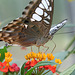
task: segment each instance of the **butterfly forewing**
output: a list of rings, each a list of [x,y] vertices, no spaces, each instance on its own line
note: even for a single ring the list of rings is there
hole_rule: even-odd
[[[54,1],[55,0],[34,0],[30,2],[28,6],[27,6],[23,12],[24,13],[22,13],[24,18],[27,17],[29,18],[30,22],[31,22],[36,26],[37,25],[40,30],[41,33],[42,31],[43,35],[46,35],[49,31],[51,26],[53,13]]]
[[[29,5],[25,7],[24,11],[22,13],[23,16],[14,20],[5,27],[1,30],[3,31],[0,31],[0,40],[2,40],[11,44],[18,44],[22,46],[28,46],[36,44],[36,41],[40,38],[47,35],[49,32],[51,26],[53,13],[53,5],[54,1],[52,0],[33,0],[29,2]]]

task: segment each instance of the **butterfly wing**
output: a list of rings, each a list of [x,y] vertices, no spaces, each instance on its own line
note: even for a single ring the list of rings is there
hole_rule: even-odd
[[[23,14],[23,17],[21,17],[15,20],[12,21],[14,22],[9,23],[7,26],[2,29],[2,31],[0,31],[0,40],[2,40],[9,43],[10,44],[17,44],[23,46],[28,46],[36,44],[37,39],[42,37],[43,36],[44,36],[48,33],[51,26],[53,11],[53,2],[54,4],[53,0],[32,0],[34,1],[30,1],[29,4],[25,9],[22,14]],[[42,14],[39,13],[41,12]]]
[[[35,28],[33,29],[34,28],[29,26],[29,24],[28,25],[24,23],[24,20],[25,20],[24,18],[21,17],[17,19],[12,21],[14,21],[8,24],[7,26],[2,29],[2,31],[0,31],[0,40],[2,40],[9,43],[9,44],[17,44],[22,46],[30,46],[36,44],[36,41],[37,41],[38,37],[41,37],[39,35],[43,35],[39,32],[38,28],[34,26]],[[36,31],[34,29],[36,29]],[[37,31],[37,32],[36,32]]]
[[[30,21],[36,26],[37,25],[40,30],[41,32],[42,30],[43,36],[46,36],[48,33],[51,27],[52,20],[53,14],[54,0],[34,0],[30,2],[29,3],[29,4],[25,9],[22,14],[24,18],[27,17],[28,17],[29,22]],[[34,24],[34,23],[35,23],[36,24]]]

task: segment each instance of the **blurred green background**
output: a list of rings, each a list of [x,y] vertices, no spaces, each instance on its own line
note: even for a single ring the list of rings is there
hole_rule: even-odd
[[[74,37],[75,35],[75,31],[74,33],[75,29],[75,1],[68,2],[70,1],[68,0],[54,0],[54,9],[53,22],[52,24],[53,26],[61,22],[62,20],[67,19],[68,19],[68,21],[66,25],[59,31],[58,30],[58,35],[57,32],[54,36],[53,40],[56,44],[56,47],[54,53],[65,50],[65,49],[67,46],[71,41]],[[18,17],[22,16],[22,12],[24,9],[27,4],[28,6],[28,4],[30,0],[0,0],[0,25],[1,23],[0,28],[1,28],[3,27],[10,22]],[[18,62],[20,66],[25,60],[24,57],[25,53],[26,55],[29,51],[30,53],[30,48],[29,46],[26,50],[22,50],[20,46],[19,48],[18,46],[16,47],[12,47],[8,48],[8,52],[9,51],[13,54],[13,58],[14,60],[15,58],[14,63],[16,59],[16,62]],[[69,62],[67,61],[70,59],[71,61],[72,62],[67,64],[67,63],[65,63],[66,65],[65,69],[68,65],[70,65],[69,66],[73,64],[74,62],[75,64],[74,56],[75,58],[75,55],[73,55],[69,57],[69,59],[68,59],[65,61]],[[45,45],[48,46],[49,46],[49,48],[48,52],[54,48],[54,45],[52,41],[50,41]],[[5,43],[6,42],[0,42],[0,46],[3,46]],[[37,48],[35,47],[33,47],[33,49],[36,53],[37,52]],[[75,46],[75,43],[74,43],[71,48]],[[61,70],[63,70],[62,68],[65,66],[62,66],[61,69]],[[71,33],[65,33],[67,32],[73,32]],[[65,34],[60,34],[60,33],[64,33]],[[19,62],[22,61],[21,63]]]

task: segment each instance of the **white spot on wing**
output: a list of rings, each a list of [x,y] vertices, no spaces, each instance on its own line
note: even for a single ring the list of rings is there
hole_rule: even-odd
[[[41,17],[36,14],[33,14],[32,18],[38,21],[41,21],[43,19]]]
[[[50,4],[48,0],[46,0],[46,1],[49,7]]]
[[[37,14],[42,15],[43,15],[43,10],[41,8],[37,8],[35,11]]]
[[[9,40],[12,42],[13,42],[13,40]]]
[[[44,7],[40,2],[39,7],[44,9]]]
[[[52,7],[50,7],[49,10],[52,11]]]
[[[14,32],[12,31],[5,31],[8,32]]]
[[[11,34],[6,33],[6,35],[5,33],[3,37],[7,37]]]
[[[48,15],[45,11],[44,14],[44,16],[47,16]]]
[[[42,0],[42,2],[45,8],[48,9],[48,6],[45,0]]]
[[[31,20],[32,22],[35,21],[32,17]]]
[[[25,24],[25,28],[27,29],[28,25]]]
[[[49,19],[50,19],[50,16],[46,17]]]
[[[46,10],[48,11],[52,11],[52,7],[51,6]]]
[[[11,40],[13,38],[10,37],[7,39]]]
[[[48,24],[50,23],[46,20],[43,21]]]

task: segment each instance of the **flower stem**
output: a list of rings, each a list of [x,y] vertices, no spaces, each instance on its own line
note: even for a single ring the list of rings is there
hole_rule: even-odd
[[[16,72],[16,75],[18,75],[18,72]]]
[[[75,46],[68,54],[64,59],[66,59],[70,54],[74,53]]]
[[[46,70],[44,69],[38,74],[40,75]]]
[[[6,73],[3,72],[3,75],[8,75],[8,72]]]
[[[71,46],[74,42],[75,40],[75,35],[74,37],[65,49],[66,52]]]
[[[46,72],[42,75],[46,75],[49,71],[50,73],[50,70]]]
[[[39,69],[37,66],[37,75],[38,75]]]
[[[36,74],[36,69],[34,69],[33,73]]]

